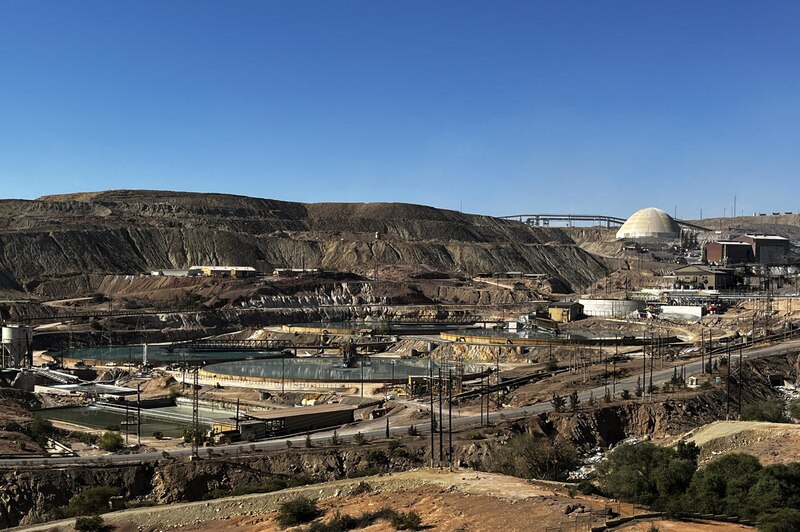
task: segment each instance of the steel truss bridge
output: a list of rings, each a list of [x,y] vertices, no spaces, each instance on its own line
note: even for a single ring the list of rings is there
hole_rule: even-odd
[[[290,351],[296,354],[296,347],[293,342],[286,340],[244,340],[200,339],[198,340],[174,342],[168,347],[168,351],[182,350],[214,352],[235,351],[269,351],[279,353]]]
[[[281,340],[277,339],[263,340],[200,339],[195,340],[172,342],[166,350],[171,351],[180,350],[198,352],[229,352],[234,351],[251,352],[263,351],[276,353],[276,357],[290,352],[296,357],[297,349],[314,349],[323,351],[332,349],[339,350],[343,343],[332,343],[328,345],[299,345],[290,340]],[[390,341],[370,341],[368,342],[358,342],[353,344],[356,349],[385,349],[394,343]]]
[[[587,223],[608,227],[608,228],[621,226],[627,219],[612,216],[595,214],[518,214],[520,215],[504,216],[498,218],[504,219],[517,220],[535,227],[547,227],[553,222],[558,222],[565,223],[569,227]],[[675,219],[680,226],[700,231],[707,231],[710,229],[682,220]]]

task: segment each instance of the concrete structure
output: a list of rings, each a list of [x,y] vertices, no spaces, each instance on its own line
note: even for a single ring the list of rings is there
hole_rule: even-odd
[[[707,266],[697,265],[689,265],[675,270],[676,284],[676,288],[722,290],[735,287],[735,278],[733,269],[725,268],[715,268]]]
[[[723,265],[742,264],[752,262],[754,258],[752,245],[746,242],[736,241],[719,241],[707,243],[703,249],[703,258],[704,262],[714,264]]]
[[[29,355],[33,337],[32,328],[18,325],[8,325],[2,327],[2,335],[0,338],[0,348],[2,348],[2,355],[0,358],[0,367],[19,367],[32,364]]]
[[[583,314],[592,317],[622,318],[631,317],[638,317],[640,312],[645,308],[644,302],[640,301],[611,299],[581,299],[578,301],[583,307]]]
[[[681,229],[677,222],[665,211],[655,208],[646,208],[638,211],[631,215],[615,234],[617,239],[629,238],[633,239],[644,238],[676,238],[680,236]]]
[[[86,382],[87,383],[56,385],[49,386],[41,385],[35,385],[34,389],[34,393],[42,393],[56,395],[81,395],[95,397],[101,397],[116,398],[137,395],[137,390],[135,389],[112,385]]]
[[[674,319],[697,320],[701,319],[705,313],[705,307],[697,305],[695,306],[673,305],[663,305],[661,308],[661,317]]]
[[[752,253],[755,261],[762,264],[777,264],[783,262],[789,252],[790,246],[789,240],[783,237],[773,235],[755,234],[745,234],[735,240],[749,244],[752,248]]]
[[[579,303],[575,301],[561,301],[552,303],[548,307],[548,311],[550,319],[557,322],[569,322],[573,321],[582,315],[583,311],[583,306]]]
[[[257,274],[255,268],[247,266],[193,266],[188,270],[188,275],[193,276],[220,277],[231,277],[238,278],[253,277]]]
[[[165,269],[163,270],[155,270],[150,272],[150,276],[157,276],[180,277],[185,277],[189,275],[189,269]]]

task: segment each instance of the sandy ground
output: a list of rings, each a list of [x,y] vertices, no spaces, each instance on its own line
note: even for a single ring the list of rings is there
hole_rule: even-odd
[[[726,454],[742,452],[758,457],[762,464],[785,463],[800,461],[800,425],[792,424],[745,421],[720,421],[704,426],[688,438],[702,447],[701,462]]]
[[[629,532],[648,532],[654,526],[658,528],[659,532],[730,532],[746,530],[757,530],[753,527],[739,524],[712,522],[698,520],[684,521],[673,521],[661,519],[655,519],[653,520],[635,522],[615,528],[614,530]]]
[[[281,502],[302,495],[318,498],[326,521],[337,511],[354,515],[383,508],[418,512],[428,530],[494,530],[525,531],[532,530],[531,523],[537,523],[535,530],[545,530],[549,527],[569,526],[574,528],[577,518],[579,530],[585,530],[588,524],[603,522],[604,509],[613,502],[595,497],[570,497],[559,484],[535,483],[511,477],[468,470],[456,472],[443,472],[421,469],[396,474],[345,480],[271,493],[123,511],[105,514],[105,521],[122,531],[179,529],[192,531],[230,529],[250,531],[278,530],[274,511]],[[24,530],[70,530],[71,521],[61,521]],[[387,522],[379,521],[364,530],[393,530]],[[369,486],[369,491],[359,494],[350,494],[363,481]]]

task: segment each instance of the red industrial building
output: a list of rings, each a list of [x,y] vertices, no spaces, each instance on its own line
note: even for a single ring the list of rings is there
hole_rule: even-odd
[[[746,242],[738,241],[719,241],[707,243],[703,249],[703,256],[704,262],[711,264],[726,265],[741,264],[753,262],[754,258],[752,245]]]
[[[712,242],[707,243],[703,248],[703,258],[705,263],[727,266],[737,264],[755,263],[766,264],[776,264],[783,263],[790,251],[790,241],[786,238],[774,235],[756,234],[745,234],[733,240]]]

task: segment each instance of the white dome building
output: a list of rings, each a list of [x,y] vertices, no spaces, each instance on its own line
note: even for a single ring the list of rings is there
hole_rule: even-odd
[[[631,215],[621,227],[616,234],[616,239],[659,238],[675,238],[679,236],[681,231],[680,227],[676,221],[665,211],[655,208],[646,208],[638,211]]]

